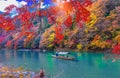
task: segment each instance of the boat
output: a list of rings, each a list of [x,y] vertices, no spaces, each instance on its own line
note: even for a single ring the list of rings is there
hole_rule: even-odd
[[[66,60],[74,60],[76,58],[69,56],[69,52],[56,52],[56,54],[51,56],[54,58],[56,58]]]
[[[40,74],[35,75],[33,78],[49,78],[47,76],[41,77],[39,75]]]
[[[38,75],[37,73],[34,77],[35,78],[48,78],[44,73],[44,72],[45,71],[41,70]]]

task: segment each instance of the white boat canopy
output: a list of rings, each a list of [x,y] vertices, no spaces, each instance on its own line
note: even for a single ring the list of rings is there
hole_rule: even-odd
[[[69,52],[58,52],[58,54],[63,55],[69,54]]]

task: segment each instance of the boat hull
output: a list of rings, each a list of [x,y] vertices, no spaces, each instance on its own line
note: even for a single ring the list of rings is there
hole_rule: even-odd
[[[57,58],[65,60],[74,60],[74,58],[70,57],[59,56],[53,55],[52,56],[53,58]]]

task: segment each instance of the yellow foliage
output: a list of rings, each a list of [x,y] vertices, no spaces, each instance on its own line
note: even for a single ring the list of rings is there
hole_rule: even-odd
[[[96,27],[93,28],[96,30],[98,30],[98,28]]]
[[[86,24],[87,27],[89,28],[93,27],[97,20],[97,17],[93,12],[90,16],[91,21]]]
[[[120,35],[120,31],[116,31],[118,35],[119,33]]]
[[[95,41],[93,41],[92,40],[91,45],[94,46],[98,47],[102,49],[106,48],[110,48],[111,46],[111,44],[105,41],[102,42],[99,40]]]
[[[85,33],[88,33],[88,29],[85,29]]]
[[[118,43],[120,43],[120,35],[118,35],[113,39]]]
[[[100,40],[95,40],[97,41],[93,41],[92,40],[91,45],[94,46],[98,47],[100,44]]]
[[[114,19],[116,16],[116,14],[112,14],[112,15],[107,16],[107,19]]]
[[[95,42],[91,42],[91,46],[95,46],[96,45]]]
[[[54,25],[49,28],[45,30],[44,34],[42,34],[42,37],[43,39],[48,38],[52,31],[53,33],[55,31],[55,27],[57,26]]]
[[[112,44],[107,42],[106,45],[107,48],[111,48]]]
[[[101,42],[99,45],[99,47],[103,49],[104,48],[106,47],[106,42]]]
[[[83,46],[82,44],[78,44],[77,47],[77,49],[81,50]]]
[[[96,42],[96,46],[99,46],[100,45],[100,41],[98,39]]]
[[[61,16],[58,16],[56,20],[58,23],[62,23],[63,19]]]
[[[68,36],[69,35],[70,35],[72,31],[68,29],[66,29],[64,33],[64,35]]]
[[[93,41],[100,40],[101,38],[101,36],[99,35],[97,35],[95,36]]]
[[[42,34],[40,44],[42,47],[44,45],[45,46],[53,42],[55,37],[55,33],[52,32],[55,32],[55,27],[57,26],[54,25],[50,27],[51,28],[46,29],[44,33]]]
[[[49,44],[48,46],[49,50],[50,48],[51,50],[54,45],[53,44]]]
[[[73,32],[75,34],[79,31],[78,27],[77,29],[76,27]]]
[[[109,45],[111,44],[105,41],[104,41],[100,43],[99,47],[103,49],[106,48],[110,48],[111,45]]]
[[[55,37],[55,33],[53,33],[49,36],[48,40],[51,42],[53,42],[53,41]]]
[[[111,10],[113,11],[110,11],[110,15],[106,17],[108,18],[106,19],[114,19],[116,17],[115,10]]]
[[[66,40],[64,40],[64,45],[67,45],[68,43],[68,41]]]

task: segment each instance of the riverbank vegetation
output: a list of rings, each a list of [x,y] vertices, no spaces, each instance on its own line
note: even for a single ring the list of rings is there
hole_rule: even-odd
[[[50,6],[46,8],[42,9],[40,7],[36,9],[36,6],[40,6],[40,2],[38,3],[34,1],[34,4],[31,6],[24,6],[20,8],[17,7],[12,5],[6,8],[6,13],[0,14],[0,48],[4,48],[4,47],[17,49],[22,48],[36,48],[54,50],[54,49],[63,48],[76,50],[81,51],[93,51],[100,50],[98,51],[111,50],[115,50],[112,52],[120,51],[119,47],[120,41],[120,1],[118,0],[98,0],[94,1],[90,0],[82,0],[78,1],[74,0],[69,0],[71,1],[60,2],[54,1],[53,3],[57,5],[53,6]],[[14,18],[10,18],[9,14],[10,14],[12,8],[16,8],[17,11],[19,15],[15,16]],[[29,9],[35,9],[35,11],[30,12]]]

